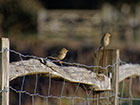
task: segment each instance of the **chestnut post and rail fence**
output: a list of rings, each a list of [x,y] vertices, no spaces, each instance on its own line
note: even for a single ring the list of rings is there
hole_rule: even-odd
[[[27,97],[31,97],[31,101],[32,105],[37,105],[37,98],[40,98],[46,101],[42,101],[42,105],[64,105],[64,101],[66,105],[124,105],[122,104],[129,105],[139,105],[140,101],[140,95],[135,95],[133,91],[133,83],[137,80],[134,78],[139,78],[140,74],[140,65],[136,64],[126,63],[120,59],[120,53],[119,49],[106,49],[102,51],[98,52],[98,51],[94,53],[95,59],[95,65],[88,65],[77,63],[66,62],[62,62],[62,64],[55,60],[51,60],[47,58],[43,58],[32,55],[25,55],[18,52],[9,48],[9,38],[1,38],[0,62],[0,105],[9,105],[9,101],[12,99],[11,92],[18,94],[18,98],[16,97],[18,101],[17,105],[26,105],[26,101]],[[30,76],[35,74],[35,83],[34,87],[29,87],[35,90],[31,92],[24,88],[25,82],[27,82],[26,76]],[[48,80],[48,85],[45,91],[45,94],[38,92],[39,84],[40,83],[39,76],[45,76]],[[57,80],[56,82],[61,81],[62,86],[60,90],[60,95],[54,95],[51,90],[51,88],[55,88],[56,91],[58,86],[54,87],[53,86],[52,80]],[[22,80],[20,88],[16,88],[16,83],[13,87],[10,82],[18,78],[22,78]],[[65,93],[66,87],[69,91],[69,87],[65,86],[68,83],[74,84],[75,88],[73,88],[73,92],[70,93],[70,95],[66,95]],[[11,52],[13,57],[14,53],[19,59],[19,61],[10,63],[10,56]],[[85,95],[78,96],[79,89],[85,90]],[[136,81],[140,83],[139,79]],[[58,101],[54,102],[53,99]],[[24,97],[22,96],[27,95]]]

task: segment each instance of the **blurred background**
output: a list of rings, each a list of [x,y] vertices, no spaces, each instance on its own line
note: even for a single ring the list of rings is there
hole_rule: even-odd
[[[101,37],[105,32],[109,32],[112,34],[110,46],[107,48],[117,48],[121,49],[121,57],[124,61],[135,63],[139,63],[140,59],[140,11],[140,2],[136,0],[133,1],[129,0],[122,0],[118,1],[108,0],[110,1],[104,0],[63,0],[59,1],[53,0],[21,0],[23,1],[15,0],[0,0],[0,36],[9,38],[11,42],[11,48],[24,53],[25,54],[32,54],[38,56],[44,57],[50,54],[51,51],[65,47],[70,50],[66,59],[64,60],[88,64],[93,64],[93,59],[91,59],[92,53],[96,50],[99,45]],[[10,61],[16,60],[15,58]]]
[[[76,62],[88,65],[94,65],[94,59],[93,55],[95,50],[99,47],[100,40],[103,34],[107,32],[112,34],[111,40],[111,44],[107,47],[109,48],[116,49],[120,49],[120,56],[123,61],[134,63],[140,63],[140,7],[140,1],[136,0],[116,0],[118,1],[110,0],[63,0],[59,1],[55,0],[0,0],[0,37],[8,37],[10,40],[10,47],[15,50],[23,54],[33,55],[41,57],[45,57],[49,55],[54,51],[60,49],[64,47],[68,49],[69,53],[64,61],[72,62]],[[11,62],[21,60],[11,53]],[[14,84],[19,80],[15,80],[10,84]]]

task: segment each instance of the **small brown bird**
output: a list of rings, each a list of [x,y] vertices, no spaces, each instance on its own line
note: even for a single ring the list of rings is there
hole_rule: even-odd
[[[98,49],[99,52],[101,49],[105,49],[105,47],[109,45],[110,41],[111,34],[109,33],[105,33],[102,38],[100,42],[100,47]]]
[[[57,54],[47,57],[49,58],[57,60],[63,60],[65,57],[68,51],[66,48],[62,48]]]

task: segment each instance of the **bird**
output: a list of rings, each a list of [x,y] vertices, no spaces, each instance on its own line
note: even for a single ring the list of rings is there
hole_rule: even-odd
[[[49,58],[60,61],[64,59],[66,57],[68,50],[66,48],[62,48],[59,52],[51,56],[48,56],[48,58]]]
[[[110,41],[111,34],[109,33],[105,33],[102,37],[100,43],[100,45],[98,49],[98,51],[99,53],[101,49],[105,49],[105,47],[109,45]]]
[[[47,58],[57,60],[61,65],[62,63],[61,59],[62,60],[63,60],[67,54],[68,50],[66,48],[62,48],[59,52],[47,57]],[[42,64],[46,65],[47,63],[47,61],[45,59],[41,58],[39,59],[38,59]]]

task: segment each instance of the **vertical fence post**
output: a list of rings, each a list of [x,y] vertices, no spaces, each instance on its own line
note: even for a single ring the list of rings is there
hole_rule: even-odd
[[[120,56],[118,55],[120,54],[119,50],[116,50],[116,55],[115,53],[116,57],[116,62],[118,62],[115,67],[115,71],[114,75],[115,79],[115,84],[114,88],[115,94],[115,99],[114,103],[116,103],[113,105],[119,105],[118,95],[119,91],[119,64],[118,60]]]
[[[119,58],[119,49],[105,49],[107,50],[103,50],[99,52],[96,52],[95,55],[95,65],[100,65],[98,66],[107,67],[105,66],[116,64],[112,67],[107,68],[107,70],[106,70],[99,68],[96,69],[96,74],[101,73],[105,74],[106,76],[110,76],[110,74],[112,75],[111,82],[111,90],[106,90],[103,92],[96,92],[96,97],[98,93],[99,95],[97,96],[100,96],[95,98],[99,98],[98,103],[94,101],[95,105],[105,105],[103,104],[112,105],[118,105],[118,90],[119,86],[118,75],[119,75],[118,73],[119,63],[117,63]],[[100,97],[108,97],[108,98],[109,99],[100,100]],[[112,94],[116,94],[114,95],[116,96],[110,97],[109,96]],[[93,96],[95,96],[94,94]]]
[[[1,38],[0,41],[0,51],[3,51],[1,52],[0,53],[0,91],[2,91],[0,94],[0,105],[9,105],[9,49],[8,51],[9,47],[9,39],[7,38]]]

